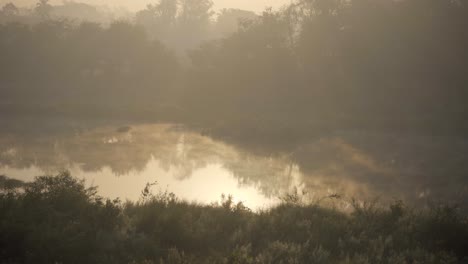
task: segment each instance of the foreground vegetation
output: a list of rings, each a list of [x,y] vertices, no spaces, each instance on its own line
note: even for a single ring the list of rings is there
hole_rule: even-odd
[[[229,196],[219,203],[208,205],[195,204],[180,200],[171,193],[152,193],[148,184],[138,202],[122,202],[118,200],[107,200],[99,196],[95,187],[87,188],[84,181],[74,178],[65,172],[55,176],[41,176],[29,184],[3,177],[0,180],[0,258],[2,263],[463,263],[467,261],[468,235],[467,218],[459,213],[454,206],[434,206],[429,209],[419,210],[410,209],[399,201],[386,208],[365,204],[354,203],[352,213],[346,213],[312,204],[306,205],[291,196],[278,206],[258,212],[252,212],[241,203],[235,204]]]

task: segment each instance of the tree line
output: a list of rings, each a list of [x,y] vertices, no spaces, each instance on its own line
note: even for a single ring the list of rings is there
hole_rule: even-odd
[[[206,124],[212,127],[225,127],[227,123],[249,129],[279,130],[292,127],[313,127],[317,129],[391,129],[401,131],[432,131],[436,133],[464,133],[466,126],[467,73],[468,5],[467,1],[424,0],[387,1],[355,0],[350,1],[300,0],[277,11],[265,10],[261,15],[239,10],[224,10],[215,20],[210,0],[161,0],[136,13],[133,19],[104,25],[86,22],[79,24],[47,17],[51,6],[45,1],[40,1],[35,10],[44,18],[36,24],[5,23],[0,26],[1,86],[2,101],[14,106],[31,103],[53,105],[59,102],[63,105],[84,104],[129,109],[145,108],[154,116],[161,116],[156,107],[168,104],[188,122]],[[13,5],[5,5],[2,10],[2,17],[16,14]],[[213,25],[227,28],[223,34],[208,36]]]

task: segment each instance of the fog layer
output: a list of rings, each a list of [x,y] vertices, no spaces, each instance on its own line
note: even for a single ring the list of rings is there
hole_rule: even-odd
[[[57,6],[44,0],[28,10],[8,3],[2,8],[0,18],[0,113],[4,119],[17,120],[22,116],[88,120],[124,120],[129,123],[178,123],[193,131],[263,157],[285,155],[305,173],[314,176],[306,180],[308,186],[314,186],[316,179],[334,186],[339,191],[353,187],[356,193],[368,191],[398,196],[402,193],[425,197],[430,193],[437,199],[465,199],[467,191],[466,174],[468,99],[468,2],[462,1],[423,0],[391,1],[354,0],[350,1],[299,0],[278,10],[266,10],[259,15],[247,10],[233,9],[215,10],[212,2],[207,0],[161,0],[117,20],[107,11],[91,5],[68,2]],[[366,191],[353,185],[355,181],[366,183]],[[134,165],[140,167],[150,158],[146,155],[142,163]],[[95,158],[97,163],[107,155]],[[40,129],[32,127],[33,134]]]

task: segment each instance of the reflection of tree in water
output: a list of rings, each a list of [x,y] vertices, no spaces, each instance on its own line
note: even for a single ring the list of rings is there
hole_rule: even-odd
[[[468,197],[468,182],[464,175],[468,174],[468,168],[465,164],[465,158],[468,153],[468,145],[466,140],[449,137],[436,137],[413,135],[403,135],[376,133],[352,133],[348,132],[310,142],[295,150],[293,160],[299,164],[304,175],[304,182],[311,190],[321,186],[330,186],[331,191],[357,197],[382,195],[389,199],[402,198],[409,200],[422,202],[428,199],[448,200],[454,202],[465,201]]]
[[[300,179],[299,184],[303,184],[305,189],[318,198],[333,193],[338,193],[348,197],[368,198],[379,196],[385,199],[403,199],[423,204],[429,200],[441,200],[459,203],[468,199],[468,168],[465,161],[468,154],[468,143],[467,139],[450,136],[432,136],[406,133],[390,133],[363,131],[344,131],[313,134],[298,141],[286,135],[279,138],[254,140],[246,140],[233,137],[229,138],[229,142],[248,152],[263,153],[289,153],[289,156],[284,154],[285,163],[297,164],[300,169]],[[274,181],[275,177],[266,176],[262,178]],[[264,148],[259,142],[265,140]]]
[[[190,177],[195,170],[205,167],[210,164],[221,164],[235,175],[240,184],[255,184],[266,194],[273,194],[289,183],[285,177],[285,169],[288,165],[285,160],[259,157],[245,152],[240,152],[233,147],[201,135],[168,125],[140,125],[124,130],[107,127],[94,129],[78,133],[59,133],[53,136],[41,135],[5,136],[0,137],[0,165],[23,169],[35,166],[45,171],[53,171],[75,167],[79,167],[82,171],[93,172],[108,167],[116,175],[124,175],[133,172],[139,173],[143,171],[151,160],[156,160],[161,168],[174,174],[177,179],[184,179]]]
[[[336,193],[361,198],[380,195],[390,198],[403,198],[422,201],[433,198],[459,201],[467,198],[467,184],[464,176],[468,171],[463,161],[468,149],[468,143],[462,140],[439,137],[401,136],[373,133],[343,133],[308,141],[289,153],[278,152],[261,155],[251,153],[245,145],[239,148],[223,143],[176,126],[166,125],[138,125],[130,129],[100,128],[78,133],[59,133],[54,136],[37,135],[21,136],[0,136],[0,165],[16,168],[27,168],[34,165],[46,171],[78,167],[84,171],[98,171],[108,166],[115,175],[123,175],[133,172],[142,172],[151,160],[156,160],[161,168],[172,173],[179,179],[185,179],[191,176],[195,170],[205,167],[210,164],[220,164],[234,175],[241,185],[255,185],[267,196],[277,196],[292,186],[301,186],[318,197],[332,193]]]

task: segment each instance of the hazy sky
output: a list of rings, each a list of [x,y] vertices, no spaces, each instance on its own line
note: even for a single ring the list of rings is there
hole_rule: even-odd
[[[264,7],[271,7],[276,8],[280,7],[284,4],[292,2],[290,0],[213,0],[215,5],[215,9],[230,8],[237,8],[255,11],[260,12],[266,8]],[[75,2],[84,2],[99,5],[105,4],[111,6],[123,6],[131,10],[139,10],[145,7],[149,3],[153,3],[158,0],[75,0]],[[5,4],[3,3],[12,2],[21,6],[28,5],[32,5],[39,1],[35,0],[0,0],[0,3]],[[58,4],[64,1],[61,0],[51,0],[51,4]]]

